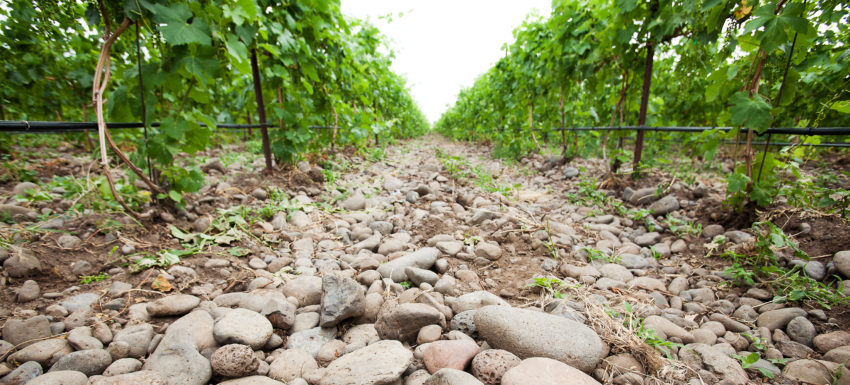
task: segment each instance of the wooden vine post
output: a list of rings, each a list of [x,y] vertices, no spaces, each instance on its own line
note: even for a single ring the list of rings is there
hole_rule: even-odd
[[[266,167],[265,172],[269,173],[273,172],[272,159],[271,160],[270,142],[268,132],[268,127],[266,123],[266,119],[261,81],[258,65],[257,57],[255,48],[252,48],[251,53],[251,66],[256,100],[259,118],[259,123],[261,131],[263,149]]]
[[[646,56],[643,82],[638,123],[639,128],[637,132],[633,162],[633,169],[636,173],[639,170],[643,147],[644,135],[645,131],[641,128],[646,125],[646,117],[652,76],[653,62],[655,47],[653,43],[648,42],[646,46]]]

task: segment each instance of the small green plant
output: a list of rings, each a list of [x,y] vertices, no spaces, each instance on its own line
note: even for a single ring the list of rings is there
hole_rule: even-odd
[[[633,332],[640,339],[660,352],[664,353],[668,359],[672,360],[672,349],[675,347],[683,348],[682,344],[677,343],[665,340],[657,336],[655,330],[648,328],[644,325],[644,320],[636,315],[632,306],[629,302],[624,302],[625,314],[621,314],[615,310],[606,307],[606,313],[613,319],[622,321],[623,325]]]
[[[84,284],[85,285],[103,281],[110,278],[108,274],[101,272],[96,275],[84,275],[80,276],[80,284]]]
[[[146,270],[153,267],[166,268],[179,263],[181,258],[192,255],[199,251],[195,249],[179,250],[173,249],[160,250],[155,254],[146,254],[141,258],[137,260],[134,264],[130,265],[130,270],[135,273]]]
[[[411,282],[407,281],[402,281],[404,282],[400,282],[399,285],[406,289],[409,289],[411,286]]]
[[[663,257],[663,255],[659,252],[655,250],[654,246],[650,246],[649,248],[652,256],[655,260],[661,260]]]
[[[603,252],[594,248],[589,246],[582,247],[582,249],[587,255],[589,261],[597,260],[601,260],[605,261],[609,263],[618,263],[621,257],[617,256],[610,256]]]
[[[544,292],[550,295],[555,298],[563,298],[563,296],[559,289],[559,288],[563,283],[562,281],[556,278],[552,277],[534,277],[532,282],[525,287],[538,287],[544,290]]]
[[[702,231],[702,227],[699,223],[690,222],[674,217],[668,214],[665,220],[665,223],[670,231],[677,236],[681,238],[692,235],[697,236],[701,235]]]
[[[751,354],[745,355],[732,354],[732,357],[740,361],[741,365],[744,370],[749,368],[761,359],[761,354],[758,352],[752,352]],[[774,377],[774,373],[765,368],[756,368],[763,376],[773,380]]]

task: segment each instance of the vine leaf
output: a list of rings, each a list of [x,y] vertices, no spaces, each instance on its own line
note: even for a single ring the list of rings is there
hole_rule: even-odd
[[[159,27],[164,37],[168,43],[175,46],[196,43],[207,46],[211,45],[210,28],[201,18],[194,18],[190,9],[184,4],[178,4],[168,7],[158,4],[149,5],[144,4],[154,15],[153,19],[155,23],[164,24]],[[187,21],[191,19],[191,23]]]
[[[772,119],[770,112],[771,107],[760,95],[756,95],[749,97],[746,92],[739,92],[732,96],[731,119],[732,123],[738,126],[745,126],[755,130],[762,131],[768,128]]]

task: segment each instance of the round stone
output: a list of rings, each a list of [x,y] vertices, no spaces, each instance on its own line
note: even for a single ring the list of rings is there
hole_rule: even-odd
[[[260,363],[249,346],[238,344],[230,344],[221,347],[214,352],[210,358],[210,362],[214,373],[218,374],[225,377],[244,377],[255,373]]]

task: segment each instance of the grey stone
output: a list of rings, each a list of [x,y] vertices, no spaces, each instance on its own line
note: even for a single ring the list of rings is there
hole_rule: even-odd
[[[25,252],[21,251],[20,252],[16,252],[3,262],[3,268],[6,273],[13,278],[21,278],[38,274],[42,270],[41,262],[36,257],[32,256]]]
[[[357,192],[343,201],[341,204],[341,207],[346,210],[352,211],[356,211],[365,209],[366,205],[366,200],[363,194],[359,192]]]
[[[321,379],[318,385],[388,385],[400,382],[401,375],[413,361],[413,354],[397,341],[380,341],[347,354],[331,362]]]
[[[427,283],[431,285],[435,285],[439,279],[438,274],[430,270],[422,269],[413,266],[409,266],[405,268],[405,272],[409,279],[415,286],[419,286],[423,283]]]
[[[153,385],[167,385],[166,378],[169,378],[157,372],[149,370],[142,370],[140,371],[117,375],[109,377],[97,376],[91,378],[88,385],[134,385],[138,384]],[[193,384],[198,382],[187,382],[184,384]],[[175,382],[179,378],[174,378]]]
[[[316,360],[311,354],[298,349],[289,349],[282,352],[270,365],[268,376],[274,379],[288,383],[297,378],[303,377],[309,372],[318,369],[318,365]]]
[[[476,327],[480,336],[486,340],[490,346],[509,351],[522,358],[533,357],[547,357],[558,360],[587,372],[591,371],[602,358],[605,349],[599,336],[587,326],[565,318],[529,310],[503,306],[488,306],[478,309],[474,317]]]
[[[291,296],[296,298],[299,302],[299,306],[317,305],[321,303],[322,293],[322,278],[315,276],[301,276],[287,282],[284,286],[282,290],[287,297]]]
[[[479,242],[475,247],[475,256],[480,257],[493,261],[500,259],[502,254],[502,249],[498,244],[491,242]]]
[[[564,176],[566,179],[570,179],[575,177],[579,175],[579,169],[578,169],[574,167],[565,167],[563,171]]]
[[[148,324],[140,324],[123,329],[117,332],[113,338],[112,344],[125,343],[128,347],[128,357],[137,358],[143,358],[147,353],[147,348],[151,341],[154,335],[154,331],[152,325]]]
[[[27,208],[15,205],[9,204],[0,204],[0,217],[8,218],[15,222],[35,221],[38,217],[38,214],[34,210]]]
[[[191,295],[181,294],[176,294],[160,298],[147,304],[147,311],[149,315],[154,317],[173,316],[183,315],[189,312],[193,309],[198,306],[200,302],[200,298]]]
[[[73,296],[67,299],[60,302],[61,305],[71,313],[73,313],[80,310],[89,309],[93,303],[95,303],[101,296],[97,293],[82,293]]]
[[[37,282],[33,280],[28,280],[23,283],[23,285],[15,291],[15,301],[19,303],[23,303],[28,302],[34,300],[38,298],[40,294],[40,288]]]
[[[449,368],[443,368],[437,371],[426,380],[423,385],[483,385],[483,383],[470,374],[461,370]]]
[[[796,317],[789,321],[786,328],[787,333],[791,340],[807,346],[812,347],[814,338],[817,333],[814,325],[805,317]]]
[[[273,379],[268,377],[259,375],[255,375],[241,378],[228,380],[223,382],[219,383],[219,385],[288,385],[284,383]],[[289,385],[299,385],[295,382],[290,382]],[[306,380],[303,384],[307,384]],[[304,381],[300,379],[296,380]]]
[[[204,385],[208,383],[212,375],[210,363],[207,358],[199,353],[194,340],[191,335],[182,333],[175,333],[173,337],[163,341],[146,361],[143,366],[143,370],[149,370],[157,372],[171,384]]]
[[[665,215],[679,209],[680,208],[678,199],[672,195],[668,195],[653,203],[649,206],[649,210],[652,211],[653,215]]]
[[[88,379],[86,375],[78,371],[68,370],[63,370],[61,371],[53,371],[39,376],[27,382],[27,385],[87,385]]]
[[[215,339],[219,344],[234,343],[245,344],[256,350],[262,348],[270,338],[273,331],[273,327],[271,323],[267,318],[256,312],[245,309],[237,308],[228,312],[215,323],[213,332]]]
[[[686,349],[691,348],[699,354],[705,367],[722,378],[730,384],[739,385],[744,385],[748,383],[749,378],[739,362],[735,359],[730,357],[727,352],[717,346],[711,346],[700,344],[695,344],[686,346]]]
[[[133,358],[123,358],[114,361],[104,370],[103,375],[106,376],[113,376],[135,372],[141,369],[143,363],[137,359]]]
[[[329,341],[333,340],[336,336],[337,328],[325,328],[317,327],[315,328],[302,331],[291,334],[287,340],[286,347],[288,349],[298,349],[308,353],[315,358],[323,345]]]
[[[804,317],[808,314],[802,308],[784,308],[780,309],[767,311],[759,315],[757,322],[757,327],[765,327],[772,331],[779,328],[783,328],[793,319],[797,317]]]
[[[34,361],[47,367],[51,366],[65,355],[74,351],[65,339],[49,339],[36,342],[8,356],[7,362],[23,362]]]
[[[99,349],[103,349],[103,343],[99,340],[91,335],[91,327],[77,327],[70,331],[67,337],[68,342],[77,350]]]
[[[68,370],[81,372],[89,376],[100,374],[113,362],[111,356],[105,349],[91,349],[72,352],[64,356],[60,359],[51,367],[50,372]]]
[[[424,269],[430,269],[434,264],[439,253],[438,249],[430,247],[426,247],[407,255],[388,262],[380,266],[377,270],[384,278],[389,278],[396,282],[400,282],[409,281],[405,271],[405,267],[412,266]]]
[[[624,199],[635,205],[644,205],[649,203],[658,199],[657,195],[656,197],[657,188],[651,187],[643,188],[636,191],[631,191],[632,194],[624,195]]]
[[[7,320],[2,329],[2,335],[4,340],[14,345],[21,347],[28,345],[20,345],[27,341],[46,338],[52,335],[50,327],[50,322],[47,316],[40,315],[23,320],[16,318],[12,318]]]
[[[850,250],[836,252],[833,258],[833,262],[836,269],[845,277],[850,278]]]
[[[43,374],[41,365],[39,363],[32,361],[24,363],[5,376],[0,379],[0,383],[7,385],[23,385]]]
[[[210,357],[210,362],[213,372],[224,377],[242,377],[255,374],[259,365],[259,361],[254,354],[250,347],[242,344],[229,344],[218,348]]]
[[[345,278],[334,275],[327,275],[322,278],[322,291],[320,321],[320,326],[325,327],[331,327],[335,326],[345,319],[360,317],[364,311],[365,291],[361,285],[351,278]]]
[[[446,325],[445,315],[433,307],[425,304],[417,303],[405,303],[398,306],[390,300],[382,306],[375,324],[375,328],[382,339],[391,339],[414,343],[419,331],[424,326],[436,324],[445,327]]]
[[[666,336],[666,338],[672,337],[676,337],[682,340],[686,344],[694,342],[694,336],[689,332],[680,326],[675,324],[670,320],[664,317],[653,315],[648,317],[644,321],[644,326],[649,329],[655,330],[656,332],[660,332],[658,336]]]

